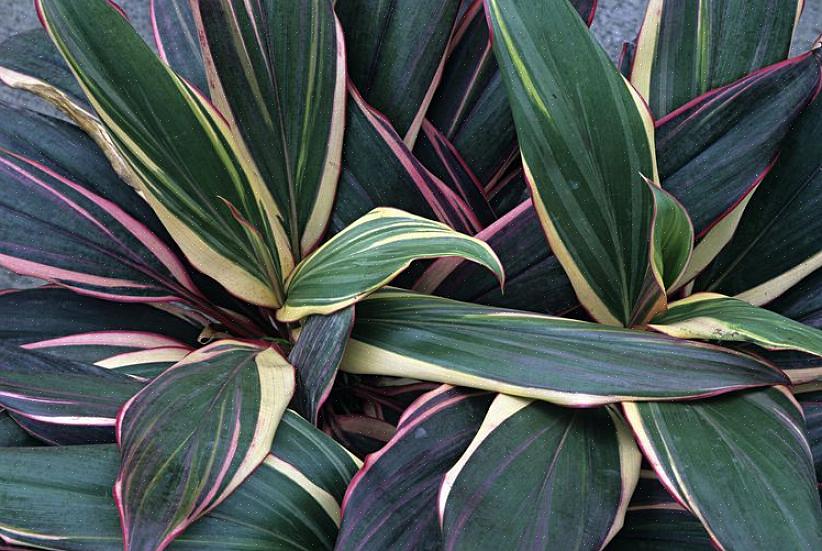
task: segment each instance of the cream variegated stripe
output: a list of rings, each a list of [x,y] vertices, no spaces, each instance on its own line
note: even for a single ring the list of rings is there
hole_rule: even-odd
[[[448,471],[442,481],[437,499],[437,504],[440,518],[443,519],[449,495],[454,483],[465,466],[477,450],[492,432],[508,419],[518,412],[531,404],[533,400],[516,397],[503,394],[499,394],[492,403],[477,433],[466,450],[455,465]]]
[[[250,223],[265,236],[265,240],[272,250],[267,253],[271,258],[260,258],[259,252],[227,217],[227,224],[220,225],[221,233],[211,232],[203,236],[201,218],[212,224],[223,215],[214,211],[215,205],[203,204],[203,198],[192,197],[200,191],[180,187],[133,137],[131,133],[120,126],[101,100],[104,92],[99,83],[85,73],[61,34],[55,31],[49,17],[51,9],[44,9],[44,0],[38,0],[38,7],[46,28],[105,126],[105,131],[134,176],[137,186],[155,210],[170,233],[195,267],[218,280],[232,292],[248,302],[277,308],[282,302],[281,284],[293,266],[293,260],[277,206],[253,165],[233,140],[229,126],[215,109],[166,65],[155,58],[144,61],[155,70],[159,67],[163,74],[174,87],[212,149],[209,154],[218,159],[227,176],[225,183],[233,188],[233,193],[243,203],[234,206],[253,218]],[[171,206],[174,202],[183,204],[183,211],[177,211]],[[74,20],[61,20],[62,25],[72,25]],[[123,19],[124,30],[134,32]],[[205,201],[218,202],[218,196]]]
[[[441,223],[432,221],[391,208],[377,208],[353,223],[302,261],[293,272],[286,285],[287,298],[283,307],[276,313],[280,321],[294,321],[311,314],[329,314],[355,303],[388,283],[415,260],[438,257],[459,256],[485,266],[495,274],[502,285],[504,281],[504,270],[497,256],[487,244],[478,239],[461,234]]]
[[[625,421],[615,408],[617,406],[608,406],[606,410],[616,428],[619,448],[622,489],[619,505],[616,512],[612,526],[603,543],[602,549],[612,540],[623,527],[625,518],[630,502],[640,478],[642,463],[642,455],[630,430]]]
[[[271,468],[283,475],[299,486],[315,500],[337,526],[340,526],[341,516],[340,505],[330,493],[313,482],[303,473],[297,468],[273,454],[269,454],[263,461],[263,465]]]
[[[661,315],[648,326],[653,329],[677,338],[728,341],[747,341],[772,350],[795,350],[822,357],[822,332],[818,329],[787,318],[769,310],[757,307],[740,299],[728,297],[720,294],[703,292],[695,294],[682,300],[671,303],[667,312]]]
[[[755,305],[763,305],[780,296],[804,278],[809,275],[822,266],[822,251],[819,252],[786,272],[753,288],[736,295],[736,298],[740,299]]]
[[[231,480],[226,484],[220,496],[216,500],[217,504],[230,495],[257,467],[266,457],[270,449],[278,425],[295,389],[295,372],[284,356],[270,348],[256,355],[255,362],[260,381],[260,403],[255,430],[242,461]]]

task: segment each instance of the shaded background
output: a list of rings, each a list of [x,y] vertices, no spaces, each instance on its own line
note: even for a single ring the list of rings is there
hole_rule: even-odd
[[[648,0],[600,0],[593,27],[593,32],[612,58],[617,59],[623,43],[634,39],[641,23]],[[33,8],[33,0],[0,0],[0,42],[15,33],[37,27],[39,23]],[[822,32],[822,0],[806,0],[805,8],[793,42],[792,54],[799,53],[807,49]],[[117,2],[125,9],[134,25],[147,41],[153,45],[150,35],[148,16],[149,0],[121,0]],[[21,92],[10,90],[0,85],[0,100],[24,105],[33,101]],[[0,289],[12,285],[17,286],[25,284],[25,280],[9,275],[0,268]]]

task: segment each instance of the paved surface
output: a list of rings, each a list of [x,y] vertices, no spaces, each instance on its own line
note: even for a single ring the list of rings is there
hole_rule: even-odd
[[[639,27],[647,0],[600,0],[599,7],[593,28],[594,33],[612,57],[616,58],[624,41],[633,40]],[[0,0],[0,41],[17,32],[33,28],[39,25],[32,7],[32,0]],[[822,0],[806,0],[806,5],[793,45],[794,53],[807,49],[814,39],[822,33]],[[145,38],[149,40],[148,19],[148,10],[149,0],[120,0],[120,4],[129,15],[132,22]],[[19,93],[0,88],[0,100],[24,105],[29,101]],[[0,289],[10,284],[22,284],[19,279],[11,278],[0,270]]]

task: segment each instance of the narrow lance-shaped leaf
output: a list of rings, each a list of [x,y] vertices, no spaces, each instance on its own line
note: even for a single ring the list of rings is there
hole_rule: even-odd
[[[208,84],[195,21],[191,9],[189,0],[151,0],[149,5],[151,25],[155,45],[160,57],[180,75],[205,95],[209,92]]]
[[[822,265],[822,254],[818,237],[822,232],[822,217],[818,216],[822,202],[822,140],[818,139],[822,129],[822,100],[817,96],[813,103],[803,112],[785,140],[779,159],[753,195],[730,242],[697,279],[694,288],[698,291],[711,291],[734,296],[756,305],[765,304],[779,296]],[[822,55],[822,50],[817,49],[814,55]]]
[[[683,281],[689,281],[703,269],[730,240],[751,197],[771,169],[786,135],[818,90],[820,83],[820,54],[808,53],[757,71],[732,84],[699,97],[656,122],[656,147],[662,186],[681,201],[692,218],[699,243]]]
[[[336,537],[340,498],[359,464],[342,447],[293,413],[286,411],[270,453],[266,459],[232,495],[212,512],[193,524],[172,542],[168,549],[200,551],[205,548],[232,549],[332,549]],[[123,542],[116,508],[112,499],[112,488],[119,465],[119,453],[115,445],[93,445],[35,449],[7,448],[0,450],[0,536],[6,543],[24,546],[96,551],[122,549]],[[20,507],[20,503],[36,503],[38,507]]]
[[[498,394],[470,446],[445,477],[438,498],[445,549],[515,548],[520,549],[602,549],[619,530],[632,493],[639,477],[641,456],[628,429],[618,414],[608,409],[571,409]]]
[[[148,301],[199,300],[201,296],[175,251],[146,225],[155,219],[139,197],[118,180],[101,159],[94,145],[77,128],[41,115],[0,106],[5,125],[0,137],[0,206],[2,213],[3,240],[0,244],[0,265],[19,274],[46,279],[84,294],[128,302]],[[19,140],[43,138],[41,151],[33,151]],[[27,127],[22,133],[15,133],[18,126]],[[59,137],[71,142],[50,141]],[[73,180],[75,176],[83,177],[83,181]]]
[[[333,204],[340,168],[345,120],[346,88],[346,57],[342,29],[337,23],[331,1],[325,0],[294,2],[269,1],[253,3],[237,0],[197,0],[193,5],[199,28],[213,99],[220,110],[229,120],[237,138],[249,152],[270,191],[291,244],[291,249],[297,258],[313,249],[324,234]]]
[[[694,228],[689,216],[685,209],[672,195],[649,182],[648,186],[654,192],[655,202],[654,248],[656,268],[662,278],[666,291],[675,288],[683,275],[693,252],[694,236]]]
[[[292,407],[312,423],[317,424],[319,411],[331,391],[354,321],[354,310],[353,306],[326,316],[311,316],[306,319],[301,328],[297,342],[289,355],[289,362],[295,367],[297,380],[295,395],[292,402]]]
[[[442,78],[426,114],[428,120],[454,147],[483,186],[490,189],[494,180],[515,154],[519,158],[511,110],[493,53],[482,0],[463,1],[448,48]],[[597,2],[589,0],[573,0],[573,4],[584,21],[590,26]],[[419,144],[414,150],[419,154]]]
[[[294,370],[274,348],[266,349],[236,341],[219,341],[193,353],[155,379],[123,407],[118,416],[117,434],[122,454],[122,465],[113,491],[121,516],[126,549],[163,549],[190,524],[227,498],[264,459],[271,445],[277,425],[292,395],[294,387]]]
[[[37,350],[26,350],[10,344],[2,344],[0,348],[0,403],[20,423],[39,438],[53,444],[68,444],[113,442],[115,419],[120,407],[142,389],[142,383],[126,375],[86,363],[56,357]]]
[[[627,400],[662,400],[712,396],[737,389],[787,383],[786,375],[749,356],[706,344],[699,344],[641,331],[635,331],[517,311],[490,308],[396,290],[386,290],[357,304],[357,320],[340,369],[354,373],[406,377],[488,390],[570,406],[591,406]]]
[[[648,4],[644,21],[638,37],[631,72],[631,81],[649,104],[656,117],[661,117],[707,91],[727,84],[757,69],[785,59],[789,50],[794,28],[802,8],[803,0],[651,0]],[[750,38],[744,41],[738,40],[742,35]]]
[[[526,175],[534,197],[534,204],[552,249],[567,272],[582,304],[600,322],[615,325],[642,325],[665,305],[663,283],[653,264],[653,193],[643,182],[643,177],[657,182],[651,121],[643,106],[566,0],[552,0],[536,4],[519,0],[488,0],[486,5],[493,25],[494,45],[513,111]]]
[[[368,456],[364,466],[351,481],[344,500],[342,523],[336,546],[337,550],[388,549],[414,551],[421,549],[440,549],[441,536],[436,506],[437,494],[443,477],[467,448],[480,425],[494,395],[444,386],[428,393],[411,405],[400,421],[396,435],[379,451]]]
[[[373,211],[345,229],[300,263],[288,281],[286,304],[276,313],[280,321],[294,321],[311,314],[328,314],[355,303],[386,284],[415,260],[448,256],[464,257],[486,267],[496,275],[501,285],[504,283],[504,271],[497,257],[487,244],[474,238],[460,234],[440,223],[428,220],[395,209],[381,208]]]
[[[724,341],[750,342],[771,350],[794,350],[822,357],[822,330],[795,321],[768,310],[751,305],[744,301],[713,293],[697,293],[679,301],[671,303],[667,311],[653,320],[648,326],[657,331],[679,338]],[[785,370],[794,383],[804,382],[822,374],[822,369],[811,369]]]
[[[337,0],[334,5],[346,34],[351,79],[369,104],[384,114],[409,146],[413,146],[426,111],[442,74],[446,50],[461,0]]]
[[[38,0],[38,9],[45,26],[70,66],[104,124],[110,137],[139,179],[139,188],[192,264],[224,285],[230,292],[251,303],[273,307],[281,306],[282,282],[291,270],[293,261],[281,220],[283,215],[242,148],[234,142],[227,124],[210,104],[157,57],[116,9],[105,0]]]
[[[435,176],[430,173],[410,151],[385,117],[367,104],[356,89],[350,86],[342,169],[330,229],[332,233],[337,233],[373,208],[384,206],[398,208],[423,217],[438,220],[459,231],[474,234],[481,228],[481,223],[473,212],[457,194]]]
[[[715,545],[721,549],[751,549],[755,548],[816,549],[822,546],[822,509],[810,452],[804,433],[801,409],[787,390],[779,387],[697,402],[671,403],[624,404],[626,415],[646,456],[668,491],[702,521]]]

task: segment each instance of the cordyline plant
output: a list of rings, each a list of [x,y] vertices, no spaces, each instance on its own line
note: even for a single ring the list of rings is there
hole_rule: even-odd
[[[60,113],[0,106],[0,265],[48,285],[0,293],[0,538],[11,548],[151,551],[161,549],[704,549],[822,549],[822,514],[817,479],[822,473],[822,150],[821,49],[787,59],[801,0],[652,0],[637,40],[614,65],[589,33],[595,0],[153,0],[154,49],[139,37],[120,8],[106,0],[36,0],[43,29],[15,35],[0,46],[0,81],[46,98]]]

